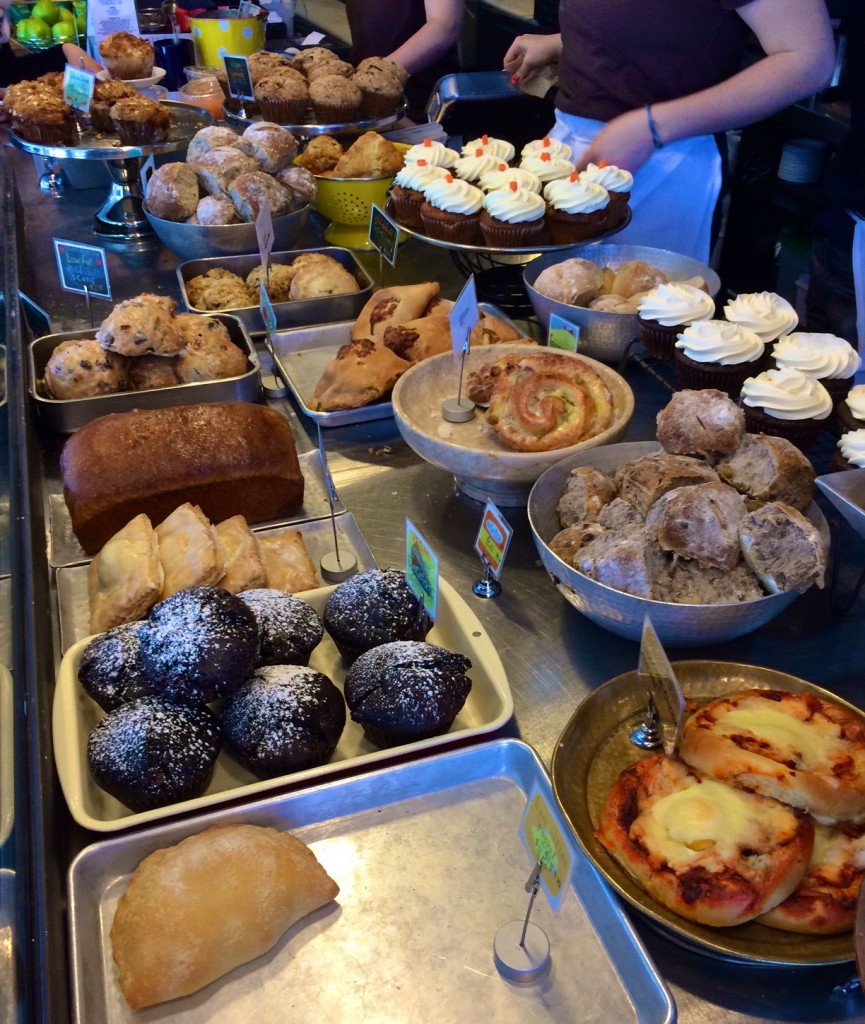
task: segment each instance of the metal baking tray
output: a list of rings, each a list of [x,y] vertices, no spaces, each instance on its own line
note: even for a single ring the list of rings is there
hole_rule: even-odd
[[[86,641],[79,642],[65,654],[59,670],[53,708],[54,754],[61,786],[73,817],[82,825],[95,831],[115,831],[184,812],[195,811],[240,797],[248,798],[286,784],[303,782],[349,768],[369,766],[398,754],[424,751],[495,730],[505,724],[513,713],[513,704],[504,668],[491,640],[468,605],[445,580],[440,580],[438,619],[427,640],[466,655],[473,664],[469,673],[473,685],[467,701],[448,734],[384,750],[377,749],[365,736],[361,727],[349,720],[330,763],[272,780],[258,780],[226,750],[220,753],[210,786],[202,797],[135,814],[94,784],[88,768],[87,747],[89,732],[103,716],[101,709],[86,695],[77,679],[77,669]],[[346,669],[332,640],[327,635],[311,655],[310,666],[324,673],[341,688]],[[301,594],[321,616],[327,599],[336,587],[327,587]]]
[[[619,866],[595,837],[603,801],[622,770],[645,755],[629,741],[630,729],[646,714],[645,688],[634,671],[616,677],[590,693],[570,719],[555,747],[552,762],[552,775],[556,796],[586,854],[620,896],[637,908],[666,936],[689,949],[730,962],[756,964],[767,967],[814,966],[843,963],[854,959],[853,933],[829,936],[797,935],[753,922],[729,928],[711,928],[685,919],[658,903]],[[861,710],[833,694],[795,676],[763,667],[720,661],[687,661],[672,663],[685,696],[702,704],[723,694],[748,689],[773,689],[795,692],[810,692],[862,714]]]
[[[118,837],[86,848],[71,865],[68,882],[74,1018],[80,1024],[131,1024],[142,1019],[183,1024],[226,1024],[254,1020],[259,1024],[317,1024],[321,1021],[444,1022],[471,1020],[509,1022],[674,1024],[675,1002],[622,909],[572,839],[569,849],[576,867],[557,917],[542,895],[536,900],[531,918],[550,938],[551,973],[532,986],[512,985],[497,974],[493,958],[493,940],[500,926],[525,917],[528,899],[524,886],[532,866],[518,834],[527,797],[537,786],[557,817],[548,778],[534,751],[517,740],[503,738],[247,805]],[[120,994],[109,935],[117,902],[135,868],[145,856],[215,824],[252,823],[290,831],[306,842],[341,889],[336,902],[297,924],[273,950],[192,995],[133,1014]]]
[[[89,635],[89,621],[90,611],[87,564],[57,569],[56,579],[61,641],[61,649],[64,653],[75,643]],[[264,529],[255,529],[255,533],[260,537],[296,530],[301,533],[309,556],[316,569],[319,586],[327,586],[327,581],[322,578],[319,567],[322,556],[333,550],[333,524],[329,518]],[[353,516],[347,512],[334,517],[340,552],[353,553],[357,559],[358,571],[375,568],[377,564]]]
[[[58,480],[46,479],[49,524],[48,545],[48,560],[50,565],[56,568],[88,562],[90,557],[84,551],[73,532],[68,509],[63,496],[63,483],[58,471]],[[319,452],[316,450],[297,455],[305,483],[303,505],[293,516],[270,522],[249,524],[255,527],[297,524],[302,521],[321,519],[330,516],[330,507]],[[345,506],[338,498],[334,505],[335,513],[345,512]]]
[[[300,255],[313,252],[330,256],[353,274],[361,288],[355,293],[272,303],[278,327],[295,327],[328,323],[338,320],[356,318],[372,293],[373,281],[351,251],[338,247],[319,248],[278,252],[271,254],[271,264],[288,264]],[[214,257],[183,262],[176,268],[182,302],[191,312],[208,312],[191,305],[185,285],[187,281],[216,267],[232,272],[245,279],[250,271],[261,264],[260,254]],[[230,310],[251,332],[263,332],[264,326],[257,301],[254,306],[237,307]]]
[[[339,348],[351,340],[352,322],[331,323],[312,329],[301,328],[278,333],[274,339],[274,357],[282,376],[304,414],[313,419],[323,427],[335,427],[388,418],[394,414],[391,400],[382,400],[354,409],[325,412],[312,410],[308,404],[325,367],[336,355]],[[515,330],[520,330],[499,308],[491,304],[482,302],[478,304],[480,312],[504,321]]]
[[[29,347],[29,390],[39,417],[49,429],[68,435],[92,420],[110,413],[128,412],[134,409],[154,409],[183,404],[235,401],[256,402],[261,395],[260,361],[248,333],[238,317],[221,313],[207,313],[224,324],[233,343],[245,353],[247,360],[247,369],[242,375],[210,381],[201,381],[154,389],[128,391],[85,398],[60,400],[49,397],[39,385],[54,349],[64,341],[95,337],[95,329],[62,332],[37,338]]]
[[[309,138],[320,135],[359,135],[369,131],[380,131],[395,124],[405,113],[405,103],[402,103],[395,111],[383,117],[352,121],[323,124],[310,121],[300,124],[286,124],[282,126],[301,138]],[[258,104],[254,101],[242,101],[234,97],[223,100],[223,112],[226,123],[241,131],[252,124],[264,120]]]

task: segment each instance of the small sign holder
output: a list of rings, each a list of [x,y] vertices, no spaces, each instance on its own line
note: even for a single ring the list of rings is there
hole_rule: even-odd
[[[475,403],[461,396],[466,357],[470,349],[470,336],[473,328],[479,319],[476,286],[473,273],[468,279],[449,314],[449,320],[453,350],[460,358],[460,364],[457,395],[444,401],[441,407],[441,414],[445,421],[459,423],[471,421],[475,414]]]
[[[547,345],[551,348],[574,352],[578,351],[580,330],[579,326],[552,312],[549,323]]]
[[[223,61],[227,76],[229,92],[232,96],[240,101],[238,115],[243,118],[247,116],[245,109],[244,101],[254,101],[254,93],[252,80],[246,56],[240,55],[230,55],[224,54]]]
[[[272,374],[271,379],[274,383],[262,379],[262,387],[267,396],[273,398],[283,398],[289,393],[287,383],[283,380],[279,383],[275,383],[279,372],[274,347],[274,338],[277,327],[276,315],[264,281],[259,281],[259,308],[265,327],[264,343],[272,364]]]
[[[640,749],[658,749],[662,747],[667,756],[675,756],[678,750],[684,718],[685,702],[680,685],[649,617],[647,614],[644,619],[638,670],[641,682],[645,685],[647,702],[646,717],[630,729],[629,740]]]
[[[368,235],[370,243],[379,252],[379,281],[382,287],[384,286],[384,262],[386,261],[391,267],[395,267],[398,250],[399,240],[399,228],[378,205],[372,203]]]
[[[96,246],[55,238],[52,239],[60,284],[63,290],[84,295],[90,325],[95,327],[91,301],[92,296],[110,301],[112,297],[105,250]]]
[[[482,576],[472,585],[472,590],[475,595],[484,598],[491,598],[499,595],[502,589],[499,579],[513,531],[501,513],[493,503],[488,501],[484,509],[479,529],[474,544],[474,549],[480,558],[482,565]]]
[[[335,505],[338,499],[332,476],[329,469],[321,424],[317,423],[319,453],[328,497],[334,547],[332,551],[325,552],[320,559],[320,570],[324,579],[332,583],[342,582],[358,572],[357,557],[350,551],[340,551],[335,512]]]

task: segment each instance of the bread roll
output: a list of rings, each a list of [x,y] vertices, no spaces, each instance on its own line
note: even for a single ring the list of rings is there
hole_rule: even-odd
[[[273,175],[289,165],[297,153],[298,147],[297,141],[290,131],[272,122],[254,122],[244,132],[242,138],[250,153],[256,160],[262,170]]]
[[[157,217],[173,221],[183,221],[195,214],[200,194],[198,177],[193,167],[186,163],[172,162],[157,168],[149,179],[146,192],[146,200],[150,212]]]
[[[796,590],[802,593],[814,583],[822,588],[824,584],[827,556],[826,544],[814,524],[799,511],[780,502],[770,502],[745,515],[740,524],[740,536],[742,555],[747,563],[772,594]]]
[[[719,476],[743,494],[761,501],[781,501],[801,511],[805,509],[813,498],[815,473],[810,460],[791,442],[785,438],[760,434],[746,433],[734,453],[720,460],[717,466]]]
[[[202,158],[207,152],[220,147],[232,147],[239,148],[246,152],[245,147],[239,146],[239,136],[234,130],[228,127],[216,125],[210,125],[201,129],[194,135],[189,144],[186,156],[187,164],[194,164]]]
[[[646,519],[646,528],[649,535],[655,538],[661,549],[698,562],[701,566],[728,569],[734,568],[740,560],[739,524],[746,511],[743,497],[732,488],[721,482],[711,482],[677,488],[664,494],[651,508]]]
[[[615,479],[621,498],[641,511],[645,515],[657,499],[666,492],[682,486],[707,482],[718,482],[718,477],[714,470],[705,463],[691,457],[659,453],[652,456],[643,457],[623,464],[616,472]]]
[[[293,202],[292,194],[274,178],[262,171],[255,170],[236,176],[228,187],[227,191],[241,220],[248,222],[256,221],[264,199],[267,200],[273,217],[281,216],[291,209]]]
[[[258,165],[254,158],[241,152],[239,148],[222,146],[204,153],[193,165],[198,174],[202,188],[211,195],[218,196],[227,192],[230,185],[241,174],[257,171]]]
[[[674,455],[707,455],[715,453],[729,454],[735,451],[741,442],[745,430],[744,411],[728,396],[717,389],[678,391],[657,415],[657,437],[664,450]]]
[[[244,824],[212,827],[169,848],[155,851],[140,863],[118,903],[110,935],[120,986],[131,1009],[139,1009],[193,993],[233,969],[263,954],[297,921],[333,900],[340,890],[305,844],[292,835],[269,828]]]

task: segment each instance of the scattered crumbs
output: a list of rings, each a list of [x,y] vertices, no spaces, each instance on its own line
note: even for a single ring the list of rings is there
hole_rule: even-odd
[[[453,429],[443,421],[437,428],[437,435],[445,440],[453,437]]]
[[[391,446],[387,445],[378,448],[368,448],[368,453],[375,456],[386,456],[392,454],[393,450]]]

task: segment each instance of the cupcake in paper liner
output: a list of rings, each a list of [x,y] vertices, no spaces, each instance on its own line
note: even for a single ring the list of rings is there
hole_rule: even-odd
[[[591,182],[584,182],[575,171],[566,177],[554,180],[545,185],[543,192],[547,205],[547,222],[552,244],[568,244],[583,241],[601,234],[606,229],[610,200],[606,188]]]
[[[798,316],[792,305],[780,295],[772,292],[765,291],[756,293],[741,293],[724,306],[724,315],[727,320],[741,325],[755,331],[761,338],[767,344],[793,331],[798,324]]]
[[[839,423],[843,431],[853,431],[858,429],[865,428],[865,384],[855,384],[844,398],[836,404],[835,412]]]
[[[512,182],[508,187],[487,193],[484,199],[480,222],[480,227],[486,244],[492,247],[514,248],[527,247],[538,242],[544,230],[545,202],[541,196]]]
[[[638,303],[638,320],[641,340],[648,352],[656,358],[671,362],[674,358],[676,341],[680,332],[696,321],[708,320],[714,317],[715,303],[711,296],[695,286],[676,282],[658,284],[647,292]]]
[[[574,173],[576,169],[575,164],[565,157],[553,156],[547,150],[535,156],[530,155],[522,159],[519,166],[523,169],[531,172],[539,177],[542,183],[547,183],[560,178],[565,178]]]
[[[838,442],[836,451],[831,460],[831,468],[835,471],[845,471],[851,469],[865,469],[865,427],[843,433]]]
[[[545,153],[552,157],[570,160],[572,156],[572,147],[560,140],[548,137],[542,139],[531,141],[524,146],[520,153],[521,161],[527,158],[540,157]]]
[[[480,216],[483,205],[484,193],[478,188],[448,173],[444,178],[435,180],[426,190],[424,202],[421,207],[421,219],[424,231],[429,237],[458,244],[478,245],[482,240],[480,229]]]
[[[860,366],[861,360],[857,351],[844,339],[828,333],[794,332],[781,337],[774,345],[771,354],[775,365],[798,370],[821,381],[837,404],[841,401],[853,387],[855,374]]]
[[[422,160],[429,166],[437,166],[453,171],[460,156],[458,152],[445,146],[443,143],[428,138],[409,148],[405,153],[404,160],[405,164],[415,163]]]
[[[435,180],[446,177],[448,172],[443,166],[429,165],[423,158],[411,163],[406,163],[396,176],[389,194],[394,214],[398,222],[412,228],[420,229],[422,225],[420,214],[421,207],[425,199],[425,190]]]
[[[746,427],[749,432],[785,437],[803,451],[807,451],[828,424],[833,407],[831,396],[819,381],[793,369],[773,368],[746,379],[741,389],[741,402],[745,411]]]
[[[682,388],[698,390],[712,388],[722,391],[733,398],[737,398],[746,379],[761,371],[766,346],[756,333],[747,328],[721,320],[696,320],[679,334],[675,343],[674,363],[678,380]]]
[[[463,156],[474,154],[478,149],[493,156],[498,160],[509,164],[515,157],[515,147],[508,141],[492,137],[485,134],[480,137],[470,141],[463,146],[462,151]]]

